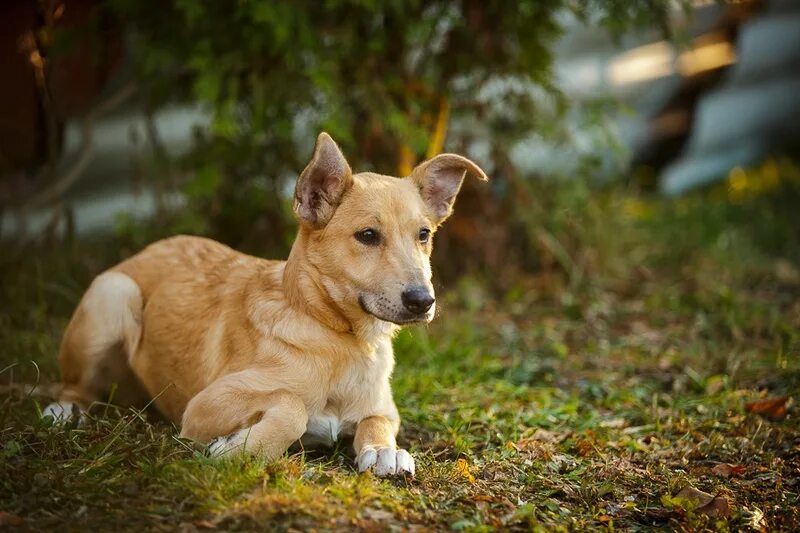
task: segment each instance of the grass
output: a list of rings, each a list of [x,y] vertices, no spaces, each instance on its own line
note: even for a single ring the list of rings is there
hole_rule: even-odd
[[[429,327],[405,330],[396,341],[395,395],[404,420],[399,440],[419,459],[416,479],[381,480],[354,472],[352,453],[346,443],[327,453],[295,453],[269,465],[256,458],[215,463],[177,437],[176,429],[153,414],[111,408],[82,427],[57,428],[37,419],[36,408],[48,401],[44,385],[32,393],[28,384],[57,382],[56,349],[69,313],[92,276],[132,249],[88,242],[4,253],[0,330],[0,523],[31,530],[325,530],[448,529],[470,531],[623,529],[800,530],[800,418],[794,400],[780,401],[760,415],[749,411],[746,404],[770,398],[800,398],[800,250],[797,220],[784,190],[752,199],[706,195],[670,201],[648,200],[617,192],[587,194],[578,186],[568,186],[549,196],[552,210],[534,221],[548,238],[540,241],[544,253],[559,243],[555,264],[514,281],[512,289],[497,295],[479,281],[465,279],[449,288],[442,300],[440,317]],[[705,508],[690,487],[717,498]]]

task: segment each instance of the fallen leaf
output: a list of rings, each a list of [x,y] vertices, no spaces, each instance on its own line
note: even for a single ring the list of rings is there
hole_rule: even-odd
[[[721,463],[716,465],[711,469],[711,473],[715,475],[720,477],[727,478],[733,475],[740,475],[745,472],[745,467],[739,465],[735,465],[727,463]]]
[[[475,483],[476,481],[474,475],[470,472],[470,468],[468,462],[462,458],[457,460],[456,465],[456,470],[460,476],[467,480],[470,483]]]
[[[5,527],[12,527],[22,525],[23,519],[17,515],[4,511],[0,511],[0,528]]]
[[[687,486],[677,493],[674,497],[676,499],[681,499],[693,503],[697,508],[702,507],[710,503],[714,499],[713,495],[704,492],[691,486]]]
[[[576,444],[576,450],[579,456],[584,457],[588,456],[594,451],[595,447],[594,443],[588,439],[580,439]]]
[[[696,512],[702,513],[712,518],[724,518],[729,517],[731,513],[731,509],[730,505],[726,499],[720,496],[716,496],[706,505],[696,508]]]
[[[775,398],[769,398],[748,403],[745,406],[745,410],[771,420],[776,421],[781,421],[786,417],[788,406],[791,398],[788,395]]]
[[[696,512],[701,513],[713,518],[724,518],[730,516],[731,512],[731,507],[728,501],[724,497],[711,495],[693,487],[687,486],[680,491],[673,497],[669,499],[673,506],[678,506],[683,508],[682,502],[690,503]]]

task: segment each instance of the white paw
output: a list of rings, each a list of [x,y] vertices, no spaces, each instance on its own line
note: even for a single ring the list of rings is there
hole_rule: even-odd
[[[71,421],[76,415],[80,416],[79,423],[83,421],[84,417],[81,412],[80,408],[72,402],[62,401],[60,402],[53,402],[44,408],[41,413],[41,418],[50,417],[54,424],[64,424]]]
[[[413,458],[406,450],[389,447],[365,447],[359,454],[357,458],[357,464],[359,472],[364,472],[371,469],[376,476],[381,477],[409,474],[414,477],[415,471],[415,462]]]
[[[249,433],[250,428],[246,428],[225,436],[221,436],[214,439],[208,446],[208,450],[211,457],[218,458],[232,455],[237,452],[243,452],[245,449],[245,443]]]

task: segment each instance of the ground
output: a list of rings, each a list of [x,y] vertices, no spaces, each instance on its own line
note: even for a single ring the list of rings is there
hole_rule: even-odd
[[[93,241],[19,249],[4,248],[0,328],[0,524],[23,530],[338,530],[583,530],[587,529],[800,530],[800,417],[795,402],[800,396],[800,286],[797,226],[790,206],[786,219],[776,198],[749,200],[732,191],[676,200],[645,199],[620,191],[584,194],[579,189],[557,204],[560,210],[540,220],[539,243],[557,257],[553,265],[534,270],[498,291],[492,282],[465,278],[442,292],[439,316],[430,326],[406,329],[396,340],[395,394],[404,422],[398,441],[417,456],[417,477],[383,480],[355,472],[348,442],[329,452],[294,453],[269,465],[256,458],[216,462],[177,437],[177,430],[153,414],[108,407],[82,427],[56,428],[36,417],[58,375],[54,354],[69,313],[91,277],[132,250]]]

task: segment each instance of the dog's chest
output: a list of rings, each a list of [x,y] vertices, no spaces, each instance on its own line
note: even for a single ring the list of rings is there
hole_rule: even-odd
[[[315,412],[310,413],[306,432],[302,439],[303,445],[320,445],[331,446],[340,438],[354,435],[357,423],[363,418],[377,414],[382,414],[387,396],[391,402],[391,394],[389,390],[389,377],[393,364],[390,345],[388,351],[380,350],[375,357],[359,361],[350,365],[341,372],[336,380],[332,381],[323,407]]]
[[[324,408],[314,413],[310,413],[306,431],[302,439],[304,445],[316,446],[320,445],[327,446],[333,446],[340,437],[354,436],[356,423],[362,418],[360,404],[351,396],[343,396],[339,394],[328,397]]]
[[[321,446],[332,447],[340,438],[354,435],[355,431],[356,422],[341,419],[336,414],[328,413],[320,413],[309,418],[307,429],[301,440],[304,446],[311,446],[309,447]]]

